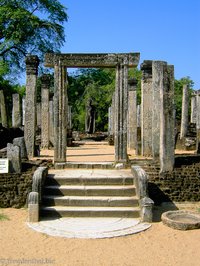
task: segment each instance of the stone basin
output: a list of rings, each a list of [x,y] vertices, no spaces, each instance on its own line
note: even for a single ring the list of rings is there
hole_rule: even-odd
[[[180,230],[187,230],[196,229],[200,228],[200,214],[188,211],[179,210],[177,211],[168,211],[162,214],[161,218],[163,223],[164,224],[172,228]]]

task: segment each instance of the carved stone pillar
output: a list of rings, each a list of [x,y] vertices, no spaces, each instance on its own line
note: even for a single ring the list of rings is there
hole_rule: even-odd
[[[181,122],[181,126],[180,139],[184,138],[185,137],[186,137],[188,127],[189,119],[189,96],[188,85],[183,85],[183,89],[182,102],[182,109]]]
[[[137,90],[136,92],[137,86],[137,80],[135,79],[130,79],[128,83],[129,84],[128,97],[128,129],[127,127],[128,134],[127,132],[128,137],[127,140],[128,144],[128,148],[129,148],[132,150],[137,150]]]
[[[25,113],[24,130],[24,134],[28,158],[33,157],[35,153],[35,140],[36,120],[36,85],[38,70],[39,61],[38,57],[33,55],[34,56],[27,56],[26,59],[26,90],[25,109]]]
[[[13,102],[12,110],[12,127],[16,128],[21,127],[22,123],[21,108],[20,98],[19,93],[18,95],[17,93],[12,95],[12,104]]]
[[[62,66],[60,62],[60,60],[59,60],[55,62],[54,71],[54,163],[65,163],[66,161],[66,153],[67,133],[67,95],[66,74],[66,67]]]
[[[196,123],[197,121],[197,98],[196,93],[197,92],[193,91],[191,99],[191,120],[190,118],[191,123]]]
[[[6,128],[8,127],[8,122],[6,108],[5,99],[3,90],[0,90],[0,106],[1,120],[2,126]]]
[[[148,156],[152,157],[152,109],[154,105],[153,99],[152,78],[152,61],[150,60],[145,60],[141,65],[142,74],[141,87],[141,143],[142,147],[141,148],[141,152],[143,156]]]
[[[126,163],[128,159],[127,154],[127,122],[128,100],[128,73],[127,58],[125,57],[123,62],[117,65],[116,70],[116,81],[115,102],[115,161],[117,162]]]
[[[54,145],[54,117],[53,113],[54,115],[54,110],[53,105],[54,107],[53,100],[52,98],[49,102],[49,139],[51,143],[51,145],[55,146]]]
[[[49,75],[45,75],[45,73],[41,78],[41,117],[41,147],[44,148],[48,149],[49,145],[49,134],[50,136],[49,130],[50,132],[49,125],[49,93],[50,79]]]
[[[162,61],[153,61],[152,65],[153,87],[153,99],[154,103],[157,107],[157,113],[155,108],[153,108],[153,151],[154,159],[159,153],[160,163],[160,173],[169,172],[173,171],[174,163],[174,130],[175,126],[174,105],[174,67]],[[158,137],[157,142],[155,137]]]

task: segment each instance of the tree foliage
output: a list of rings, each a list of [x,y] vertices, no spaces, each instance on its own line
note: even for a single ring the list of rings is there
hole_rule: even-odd
[[[73,125],[76,130],[84,131],[85,127],[85,122],[86,104],[90,98],[95,108],[96,118],[96,131],[102,131],[107,130],[108,114],[108,108],[111,104],[112,96],[115,86],[115,72],[111,69],[80,69],[68,78],[69,82],[68,96],[69,100],[69,104],[72,105],[73,117]]]
[[[28,54],[37,54],[42,59],[44,53],[58,51],[65,40],[63,24],[67,19],[66,8],[60,4],[58,0],[0,0],[0,56],[2,61],[7,63],[14,69],[22,69],[24,65],[24,57]]]
[[[191,96],[191,94],[194,84],[194,82],[187,76],[188,77],[184,77],[179,80],[176,80],[175,78],[174,85],[174,96],[175,102],[176,114],[176,118],[177,120],[181,120],[182,100],[183,90],[183,85],[186,85],[186,83],[189,87],[189,96],[190,94],[189,100]],[[189,101],[190,104],[190,99]]]

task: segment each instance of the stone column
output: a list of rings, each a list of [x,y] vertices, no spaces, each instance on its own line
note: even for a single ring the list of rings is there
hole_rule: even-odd
[[[154,104],[153,98],[152,77],[152,61],[150,60],[145,60],[141,65],[142,74],[141,87],[141,153],[143,156],[147,156],[152,157],[152,121],[153,105],[155,108],[155,112],[158,116],[158,106]],[[158,97],[158,91],[155,96],[156,97]],[[156,98],[156,102],[158,105],[158,102]],[[159,137],[156,141],[158,142]]]
[[[26,59],[26,89],[25,110],[25,117],[24,130],[24,134],[28,158],[33,157],[35,153],[35,144],[36,116],[36,85],[38,70],[39,60],[37,56],[27,56]]]
[[[6,128],[8,127],[8,122],[6,108],[4,94],[3,90],[0,90],[0,104],[1,120],[2,126]]]
[[[115,102],[115,162],[126,163],[128,159],[127,152],[127,122],[128,100],[128,73],[127,58],[125,58],[123,62],[116,66],[116,81]]]
[[[108,135],[110,136],[112,133],[112,120],[113,122],[112,115],[112,108],[111,105],[108,109]]]
[[[191,120],[190,118],[191,123],[196,123],[197,119],[197,100],[196,93],[197,92],[193,91],[191,99]]]
[[[153,86],[160,90],[160,96],[158,97],[160,101],[160,107],[159,111],[160,117],[159,122],[160,120],[160,138],[159,136],[160,141],[159,145],[160,157],[160,173],[169,172],[173,172],[174,162],[174,146],[175,142],[174,133],[175,124],[174,92],[174,66],[169,65],[165,62],[161,61],[153,61],[152,67],[153,81]]]
[[[41,147],[45,149],[48,149],[49,147],[49,92],[50,80],[49,75],[45,74],[41,78],[41,117]]]
[[[137,105],[137,127],[140,128],[141,126],[141,105]]]
[[[52,145],[54,146],[54,123],[53,116],[54,118],[53,112],[54,108],[53,107],[53,100],[50,100],[49,103],[49,139]]]
[[[153,159],[155,160],[159,160],[159,156],[160,152],[159,153],[160,147],[160,111],[161,105],[160,92],[163,86],[164,75],[163,70],[163,65],[167,63],[166,62],[160,61],[153,61],[152,64],[152,86],[153,92],[152,103],[153,101],[152,110],[152,151]]]
[[[67,118],[66,120],[67,112],[67,96],[66,75],[66,69],[65,67],[61,65],[61,61],[59,60],[55,62],[54,71],[54,163],[65,163],[66,161],[66,157],[67,125]]]
[[[25,96],[23,96],[22,101],[22,124],[24,127],[25,119]]]
[[[68,105],[68,109],[67,116],[68,120],[67,118],[67,127],[70,131],[72,128],[72,113],[71,109],[72,111],[72,106]]]
[[[42,105],[41,102],[37,102],[36,111],[36,121],[37,119],[36,124],[38,128],[41,128],[41,108],[42,110],[41,105]]]
[[[182,103],[182,109],[181,122],[181,126],[180,139],[184,139],[182,138],[186,137],[187,132],[188,128],[189,118],[189,94],[188,85],[183,85]]]
[[[12,94],[12,101],[13,105],[12,110],[12,127],[17,128],[21,127],[22,125],[21,107],[20,98],[19,94]]]
[[[196,146],[197,152],[199,155],[200,151],[200,90],[197,90],[196,93],[196,98],[197,110],[196,123],[197,137]]]
[[[128,99],[128,121],[127,136],[128,136],[127,140],[128,144],[128,148],[132,150],[137,150],[137,90],[137,80],[135,79],[130,79],[128,83],[129,84]]]
[[[109,106],[108,119],[108,141],[109,145],[114,145],[114,139],[115,123],[115,93],[113,93],[112,99],[112,103],[110,107]]]

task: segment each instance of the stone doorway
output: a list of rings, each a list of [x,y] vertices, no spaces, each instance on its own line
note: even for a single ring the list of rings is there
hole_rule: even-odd
[[[128,158],[127,157],[127,120],[128,98],[128,67],[137,67],[140,55],[139,53],[122,53],[118,54],[111,53],[107,54],[45,54],[45,66],[54,68],[54,140],[54,164],[66,164],[66,146],[67,124],[66,118],[67,98],[66,68],[115,68],[116,70],[115,102],[115,133],[114,131],[115,139],[115,162],[119,162],[126,163]]]

